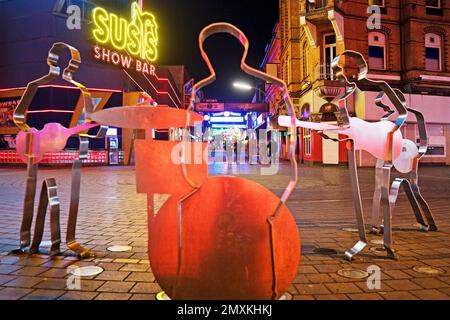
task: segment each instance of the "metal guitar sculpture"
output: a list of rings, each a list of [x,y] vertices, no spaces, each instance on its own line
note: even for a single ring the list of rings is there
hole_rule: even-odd
[[[75,237],[80,191],[82,161],[87,158],[89,138],[100,137],[106,132],[106,127],[101,127],[96,136],[90,136],[86,133],[89,129],[99,126],[90,120],[90,116],[94,110],[90,94],[86,87],[72,79],[81,62],[81,58],[77,49],[62,42],[54,43],[49,52],[47,62],[49,66],[49,73],[43,77],[29,83],[14,113],[14,122],[21,130],[16,139],[18,156],[27,164],[27,181],[24,201],[23,216],[20,233],[20,252],[29,246],[29,253],[37,253],[43,236],[47,206],[50,206],[51,255],[59,254],[61,241],[60,228],[60,204],[57,194],[57,186],[54,178],[45,179],[42,186],[36,219],[34,236],[31,244],[31,227],[33,218],[37,179],[38,163],[43,159],[45,152],[58,152],[63,150],[69,137],[78,135],[80,142],[78,159],[74,161],[72,169],[72,183],[66,241],[68,247],[82,258],[86,258],[91,255],[90,251],[83,247],[77,242]],[[68,49],[71,56],[68,66],[63,71],[62,78],[80,89],[82,99],[87,122],[73,128],[66,128],[58,123],[47,123],[41,131],[27,126],[27,111],[39,87],[52,81],[61,75],[58,63],[60,54],[63,49]]]
[[[338,126],[302,121],[297,121],[297,126],[320,132],[324,138],[329,139],[325,132],[333,132],[348,136],[346,140],[349,153],[349,163],[357,224],[360,239],[356,245],[345,253],[347,258],[351,259],[365,248],[367,244],[363,212],[355,156],[355,150],[365,150],[378,159],[376,185],[372,214],[373,230],[378,223],[378,213],[381,201],[384,219],[384,245],[390,258],[395,258],[392,248],[391,212],[401,184],[406,184],[407,180],[396,180],[390,189],[390,181],[391,170],[394,165],[401,171],[405,166],[405,162],[411,161],[411,168],[408,167],[407,172],[412,172],[411,180],[413,185],[412,190],[408,195],[419,223],[425,225],[417,203],[418,199],[429,222],[431,230],[435,225],[430,210],[420,194],[417,184],[417,165],[420,158],[426,151],[426,134],[422,116],[419,112],[407,108],[403,93],[391,88],[385,81],[375,81],[367,79],[367,64],[362,55],[354,51],[345,51],[335,58],[332,64],[333,69],[338,79],[346,85],[346,93],[339,101],[339,111],[343,124]],[[359,86],[367,84],[378,87],[382,90],[376,99],[375,104],[390,112],[380,122],[370,123],[360,119],[349,116],[346,103],[347,99]],[[415,156],[406,155],[407,160],[402,160],[410,146],[409,140],[403,140],[400,129],[406,120],[408,111],[414,113],[418,118],[421,129],[421,149]],[[340,64],[341,57],[350,57],[358,64],[359,74],[354,82],[349,81]],[[395,122],[386,121],[394,112],[381,102],[385,94],[398,112],[398,117]],[[289,121],[286,117],[282,116],[278,120],[280,125],[287,126]]]
[[[147,130],[147,139],[135,141],[137,190],[148,194],[149,258],[153,272],[159,284],[171,299],[280,299],[288,289],[297,271],[300,257],[300,244],[298,230],[292,214],[285,204],[297,183],[297,164],[294,157],[296,144],[295,115],[285,82],[250,67],[245,62],[250,44],[242,31],[227,23],[215,23],[202,30],[199,37],[199,43],[202,56],[210,71],[210,75],[196,84],[193,89],[188,110],[161,107],[139,106],[116,108],[95,113],[92,119],[99,123],[122,127]],[[193,123],[202,121],[202,117],[190,111],[195,103],[196,92],[215,80],[215,72],[203,47],[204,40],[217,33],[225,33],[233,36],[245,47],[240,68],[252,76],[280,85],[284,91],[284,99],[290,110],[293,136],[290,147],[292,170],[291,179],[281,199],[261,185],[241,178],[224,176],[208,177],[206,143],[187,141]],[[152,129],[184,128],[183,141],[157,141],[152,139]]]

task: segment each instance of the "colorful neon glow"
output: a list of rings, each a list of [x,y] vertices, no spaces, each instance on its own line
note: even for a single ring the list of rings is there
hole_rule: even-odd
[[[97,42],[103,44],[109,44],[119,51],[125,51],[129,54],[144,60],[152,62],[157,60],[158,52],[157,47],[158,41],[158,37],[156,20],[153,14],[146,12],[142,12],[138,4],[134,2],[131,7],[131,23],[113,13],[111,13],[100,7],[96,7],[93,11],[93,21],[94,27],[92,34]]]

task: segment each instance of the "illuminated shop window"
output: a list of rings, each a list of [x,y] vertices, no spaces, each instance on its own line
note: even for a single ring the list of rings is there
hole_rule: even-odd
[[[386,70],[386,39],[385,35],[379,32],[370,32],[369,35],[369,69]]]
[[[441,43],[442,41],[440,36],[436,34],[430,33],[425,35],[425,44],[426,66],[426,71],[441,71]]]

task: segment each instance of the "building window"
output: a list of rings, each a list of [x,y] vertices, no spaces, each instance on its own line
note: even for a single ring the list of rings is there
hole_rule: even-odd
[[[327,6],[327,0],[312,0],[314,1],[308,0],[307,6],[307,10],[308,12],[319,9],[324,8]]]
[[[430,33],[425,35],[425,48],[426,62],[425,69],[428,71],[441,71],[441,58],[442,54],[441,43],[442,41],[440,36],[436,34]]]
[[[426,155],[432,157],[446,157],[447,153],[446,146],[446,142],[445,129],[443,125],[429,124],[427,125],[428,143],[429,141],[428,149]],[[416,138],[420,137],[419,136],[419,129],[416,124]],[[421,143],[420,142],[417,138],[417,143]]]
[[[441,7],[441,1],[439,0],[426,0],[426,6],[427,8],[440,9]]]
[[[309,75],[309,68],[308,63],[309,65],[308,53],[309,55],[308,48],[308,44],[306,41],[303,46],[302,57],[303,63],[302,67],[303,75],[303,80],[305,80]]]
[[[309,129],[303,128],[303,133],[304,151],[304,155],[309,156],[311,156],[311,148],[312,150],[311,143],[311,130]]]
[[[369,5],[373,6],[372,5],[378,6],[382,8],[386,7],[385,6],[385,0],[369,0]]]
[[[370,32],[369,35],[369,69],[383,70],[387,69],[386,68],[386,37],[383,33],[377,32]]]

